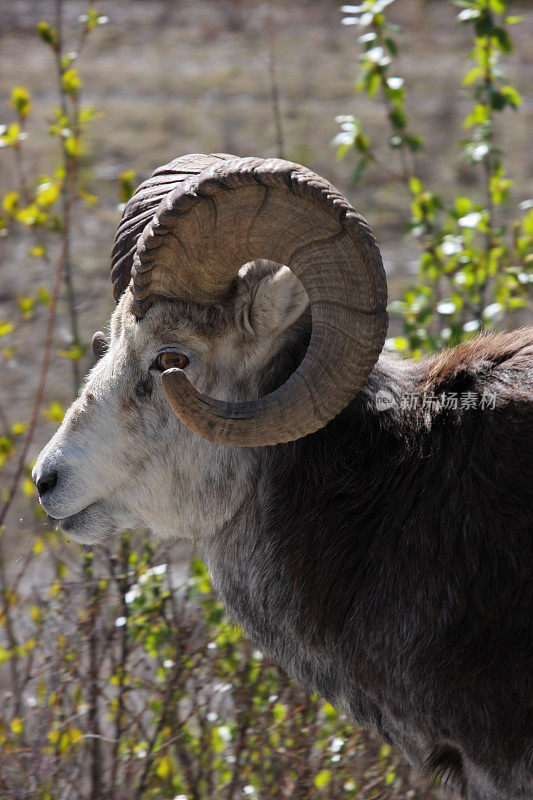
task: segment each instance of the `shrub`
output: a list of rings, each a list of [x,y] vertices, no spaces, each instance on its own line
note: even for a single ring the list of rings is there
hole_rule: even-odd
[[[418,282],[407,289],[402,299],[391,302],[390,311],[402,317],[404,336],[388,340],[390,350],[417,356],[471,338],[479,332],[514,322],[513,313],[526,306],[533,282],[533,200],[520,203],[518,217],[507,222],[501,209],[509,201],[512,184],[505,171],[503,154],[497,143],[495,117],[505,112],[518,110],[523,100],[517,90],[506,81],[499,61],[514,48],[509,27],[521,21],[521,17],[507,15],[505,0],[457,0],[459,22],[473,31],[473,48],[470,54],[471,65],[463,79],[463,88],[471,96],[472,106],[463,123],[464,137],[460,142],[462,158],[479,172],[481,190],[473,197],[461,195],[446,199],[425,185],[419,177],[415,155],[420,159],[424,145],[422,137],[414,131],[407,110],[405,80],[395,72],[395,62],[400,48],[396,37],[402,30],[386,18],[394,0],[368,0],[357,6],[343,5],[343,23],[359,32],[360,66],[355,86],[356,92],[381,101],[388,125],[386,147],[390,155],[382,155],[379,142],[374,142],[365,134],[363,121],[351,114],[337,118],[342,128],[334,140],[338,158],[356,156],[353,182],[359,182],[369,169],[392,171],[395,179],[405,185],[410,201],[411,216],[406,229],[420,246]]]

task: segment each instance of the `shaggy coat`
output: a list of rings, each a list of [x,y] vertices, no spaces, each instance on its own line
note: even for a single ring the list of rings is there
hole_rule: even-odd
[[[209,567],[224,601],[254,641],[298,680],[404,751],[415,765],[425,767],[473,800],[504,797],[524,800],[533,796],[531,579],[533,510],[533,422],[531,409],[533,330],[482,337],[420,364],[381,358],[360,395],[326,428],[301,440],[257,452],[254,491],[235,517],[205,546]],[[263,389],[268,392],[293,371],[305,347],[303,331],[274,361]],[[421,401],[428,396],[472,393],[476,407],[453,409]],[[377,389],[386,389],[397,402],[385,411],[376,409]],[[485,785],[483,774],[491,776],[492,789]],[[490,407],[481,408],[483,396]]]

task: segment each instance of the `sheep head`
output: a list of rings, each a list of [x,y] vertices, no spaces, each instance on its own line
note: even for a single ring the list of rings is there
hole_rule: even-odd
[[[284,161],[191,155],[161,168],[138,190],[126,208],[114,247],[112,275],[118,304],[111,321],[109,344],[99,332],[92,347],[99,359],[57,433],[39,456],[34,472],[43,507],[75,539],[95,542],[122,528],[149,527],[164,535],[203,536],[212,528],[213,512],[221,523],[242,502],[246,473],[253,468],[253,447],[295,440],[324,426],[360,389],[380,353],[386,329],[386,288],[379,251],[367,224],[332,186],[305,168]],[[309,302],[312,323],[309,345],[300,365],[287,380],[263,396],[264,373]]]

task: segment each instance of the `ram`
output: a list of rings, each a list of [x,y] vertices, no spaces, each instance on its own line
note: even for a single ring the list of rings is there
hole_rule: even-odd
[[[96,333],[93,348],[100,357],[57,433],[41,453],[33,473],[44,509],[72,539],[95,544],[126,528],[147,527],[168,540],[184,536],[198,541],[222,599],[253,640],[299,681],[402,750],[412,764],[440,774],[468,800],[524,800],[533,796],[531,587],[533,454],[532,399],[533,329],[484,336],[422,361],[397,360],[381,354],[387,326],[386,284],[378,247],[365,221],[328,182],[301,166],[279,160],[198,155],[182,157],[157,170],[137,191],[126,207],[114,247],[112,276],[117,303],[108,337]]]

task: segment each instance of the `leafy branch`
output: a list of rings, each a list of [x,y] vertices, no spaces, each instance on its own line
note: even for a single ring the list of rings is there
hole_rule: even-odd
[[[357,38],[362,51],[356,90],[376,99],[379,91],[389,126],[388,148],[399,155],[399,170],[392,169],[376,155],[376,144],[364,133],[362,121],[351,114],[338,117],[342,129],[333,141],[340,159],[357,153],[353,181],[358,182],[370,166],[380,169],[405,186],[410,195],[411,213],[408,230],[420,245],[419,283],[406,290],[402,300],[391,303],[390,310],[403,318],[404,335],[388,341],[390,349],[416,355],[467,339],[482,329],[490,329],[509,319],[510,314],[526,305],[532,282],[533,212],[527,202],[522,209],[527,213],[509,226],[501,221],[497,212],[509,198],[512,182],[506,175],[501,151],[497,145],[494,124],[495,114],[518,109],[521,103],[519,92],[505,81],[498,62],[514,48],[508,27],[521,21],[520,17],[507,16],[505,0],[460,0],[459,23],[472,27],[474,44],[470,57],[473,64],[464,77],[463,85],[470,93],[473,105],[463,124],[470,136],[460,142],[463,159],[480,171],[483,190],[481,198],[458,195],[447,205],[444,198],[424,185],[417,171],[414,155],[423,151],[423,139],[411,130],[406,108],[405,80],[394,73],[394,61],[400,50],[396,35],[401,33],[400,27],[388,21],[387,10],[395,0],[367,0],[358,6],[343,6],[343,24],[365,31]]]

